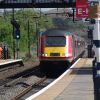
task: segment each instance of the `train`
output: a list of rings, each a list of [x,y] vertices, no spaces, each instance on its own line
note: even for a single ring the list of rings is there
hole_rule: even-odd
[[[85,50],[85,39],[68,31],[63,29],[59,29],[53,28],[55,29],[49,29],[45,31],[40,33],[39,35],[38,50],[38,55],[40,63],[40,64],[43,68],[43,65],[45,68],[45,64],[49,64],[47,65],[51,64],[51,63],[56,65],[57,64],[67,65],[74,61],[76,58],[83,54],[84,54]]]

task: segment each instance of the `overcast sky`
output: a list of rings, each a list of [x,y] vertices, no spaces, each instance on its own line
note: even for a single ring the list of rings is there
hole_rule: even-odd
[[[48,11],[56,8],[41,8],[41,11],[45,12],[43,11]],[[38,7],[37,9],[39,9]]]
[[[43,12],[48,11],[56,8],[41,8],[42,13]],[[3,12],[4,10],[4,9],[0,9],[0,12]],[[40,8],[35,8],[38,10],[40,10]],[[5,9],[7,10],[13,10],[11,9]]]

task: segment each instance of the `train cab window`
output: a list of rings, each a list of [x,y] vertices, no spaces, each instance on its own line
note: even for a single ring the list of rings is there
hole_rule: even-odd
[[[49,36],[47,37],[46,38],[46,46],[65,46],[66,44],[66,37],[62,36]]]

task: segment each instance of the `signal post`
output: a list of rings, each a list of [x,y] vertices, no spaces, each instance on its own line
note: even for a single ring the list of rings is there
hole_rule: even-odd
[[[93,45],[95,53],[95,58],[93,62],[93,74],[94,88],[94,99],[96,100],[100,100],[100,4],[98,5],[96,5],[89,8],[89,16],[90,18],[94,18],[95,20],[94,28],[93,33]]]

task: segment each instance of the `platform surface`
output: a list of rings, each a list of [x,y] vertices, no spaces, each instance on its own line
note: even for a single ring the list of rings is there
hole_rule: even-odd
[[[22,59],[8,59],[4,60],[0,60],[0,66],[8,64],[13,63],[20,61],[22,61]]]
[[[75,75],[75,76],[72,81],[71,81],[69,85],[67,85],[65,89],[63,89],[65,90],[61,92],[54,100],[94,100],[94,97],[93,90],[94,92],[93,87],[92,72],[92,59],[87,59],[86,63],[85,61],[84,63],[79,69],[77,68],[73,69],[75,70],[73,71],[78,70],[78,72],[73,72],[70,74],[74,75]]]

